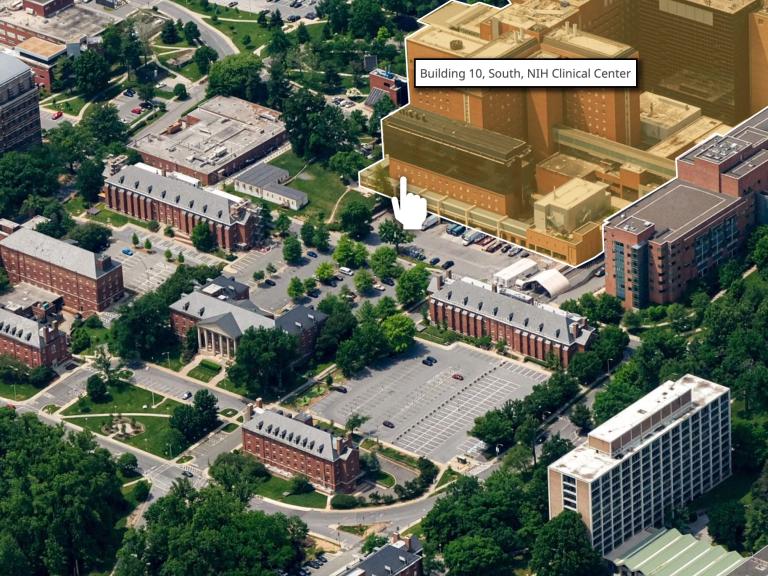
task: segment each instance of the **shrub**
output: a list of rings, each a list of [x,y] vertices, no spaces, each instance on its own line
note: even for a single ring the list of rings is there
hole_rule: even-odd
[[[200,367],[201,366],[208,369],[213,371],[217,371],[217,372],[221,370],[221,366],[218,364],[210,360],[206,359],[202,359],[200,363]]]
[[[155,220],[151,220],[148,224],[148,229],[153,232],[157,232],[160,228],[160,224],[156,221]]]
[[[337,494],[332,497],[331,501],[331,505],[333,509],[345,510],[357,508],[359,505],[359,501],[353,496],[346,494]]]
[[[134,489],[134,495],[135,499],[139,502],[143,502],[147,500],[149,496],[150,492],[150,486],[148,482],[144,480],[140,480],[136,485]]]

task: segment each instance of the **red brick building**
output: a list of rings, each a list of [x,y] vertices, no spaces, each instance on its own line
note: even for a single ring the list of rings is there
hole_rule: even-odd
[[[475,337],[490,336],[494,342],[504,339],[512,351],[544,361],[554,354],[563,367],[567,367],[571,358],[578,352],[584,351],[589,344],[594,332],[584,318],[542,305],[531,304],[463,282],[459,281],[444,286],[430,296],[429,311],[432,322],[465,335]]]
[[[297,414],[294,418],[261,408],[261,401],[257,400],[257,408],[249,406],[242,429],[244,451],[254,456],[270,469],[286,477],[304,475],[317,489],[327,492],[352,492],[360,474],[359,451],[350,438],[334,437],[331,433],[314,427],[309,414]],[[249,411],[253,414],[249,420]]]
[[[221,248],[230,251],[248,249],[256,243],[255,235],[260,214],[260,208],[252,208],[248,201],[227,193],[206,191],[190,183],[175,178],[167,177],[130,164],[106,180],[104,189],[105,199],[109,208],[144,221],[156,221],[163,225],[170,225],[181,235],[190,236],[194,227],[201,222],[206,223]]]
[[[59,331],[56,324],[48,325],[41,325],[34,319],[27,318],[0,307],[0,355],[9,355],[30,366],[35,367],[43,365],[48,366],[56,365],[70,358],[66,334]]]
[[[725,136],[714,136],[677,158],[677,176],[606,221],[603,232],[606,269],[606,291],[622,300],[626,308],[641,308],[650,304],[665,304],[679,301],[691,281],[716,271],[721,264],[739,253],[754,225],[768,221],[768,110],[764,110],[732,130]]]
[[[370,94],[365,104],[372,108],[375,103],[383,97],[388,97],[397,108],[408,103],[408,83],[407,78],[382,69],[377,68],[370,72],[369,77]]]
[[[25,282],[62,295],[64,309],[86,315],[101,311],[122,298],[124,294],[122,266],[112,261],[109,256],[97,254],[38,232],[24,228],[20,228],[0,241],[0,259],[8,274],[11,284]]]

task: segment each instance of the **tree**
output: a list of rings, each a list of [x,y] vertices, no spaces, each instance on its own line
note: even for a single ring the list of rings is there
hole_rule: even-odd
[[[111,104],[94,103],[84,112],[82,121],[80,122],[79,127],[88,140],[92,140],[105,147],[117,144],[126,144],[128,139],[127,125],[120,120],[117,108]]]
[[[284,260],[291,265],[297,265],[301,263],[302,259],[302,249],[299,241],[294,235],[290,235],[284,239],[282,252]]]
[[[131,478],[139,475],[139,467],[137,458],[133,453],[125,452],[118,457],[116,461],[117,467],[122,475],[127,478]]]
[[[531,467],[531,453],[528,447],[520,444],[516,444],[510,448],[504,456],[503,461],[504,466],[512,469],[517,473],[522,474],[527,473]]]
[[[543,526],[536,540],[532,553],[530,567],[539,576],[594,576],[604,573],[601,564],[601,557],[592,547],[589,535],[579,514],[569,510],[562,512]]]
[[[361,547],[362,554],[366,555],[383,546],[388,542],[386,537],[372,533],[367,535]]]
[[[261,78],[262,64],[261,60],[252,54],[247,52],[225,57],[211,66],[209,74],[207,93],[209,97],[214,95],[233,96],[253,102],[257,102],[264,99],[265,89]]]
[[[193,406],[196,412],[198,420],[198,425],[201,431],[201,436],[213,430],[218,424],[218,401],[215,395],[208,390],[202,389],[195,393],[193,401]]]
[[[304,280],[303,284],[305,292],[308,293],[313,290],[317,287],[317,280],[313,277],[309,277]]]
[[[572,407],[569,417],[572,424],[578,428],[579,428],[580,432],[585,432],[589,431],[592,425],[592,415],[591,411],[584,402],[579,402]]]
[[[315,227],[313,223],[308,221],[301,226],[300,234],[302,241],[306,247],[315,247],[315,242],[314,238],[315,234]]]
[[[107,386],[103,378],[97,374],[93,374],[86,380],[86,390],[89,398],[95,403],[102,403],[107,401],[109,397]]]
[[[306,476],[299,474],[292,476],[289,482],[289,490],[291,494],[296,495],[310,493],[314,491],[314,489],[312,485],[309,481]]]
[[[47,201],[42,213],[48,220],[38,224],[35,229],[39,232],[55,238],[61,238],[68,233],[75,226],[75,222],[62,205],[54,201]]]
[[[338,242],[333,254],[334,260],[341,266],[345,266],[351,268],[359,268],[365,265],[368,255],[367,249],[363,244],[350,239],[347,235],[343,235]]]
[[[88,222],[75,226],[69,233],[69,238],[76,241],[80,247],[95,253],[101,252],[109,246],[112,232],[110,228],[94,222]]]
[[[298,43],[302,45],[310,42],[311,38],[307,28],[304,23],[305,22],[300,22],[298,27],[296,31],[296,35]]]
[[[509,559],[495,539],[489,536],[467,535],[452,541],[446,546],[443,554],[445,562],[452,576],[475,576],[479,574],[504,573],[508,570]]]
[[[87,349],[91,346],[91,341],[88,331],[81,329],[74,329],[71,334],[70,348],[73,354],[77,354]]]
[[[147,224],[147,228],[152,232],[158,232],[160,228],[160,223],[155,220],[150,220]]]
[[[370,420],[370,416],[361,415],[360,413],[354,412],[347,418],[345,425],[345,430],[349,432],[353,433],[365,423]]]
[[[317,277],[318,281],[324,284],[328,284],[335,276],[335,270],[333,266],[330,262],[325,261],[320,264],[316,270],[315,275]]]
[[[255,282],[259,283],[263,281],[265,279],[266,275],[264,270],[258,270],[253,272],[252,277]]]
[[[398,354],[403,352],[409,348],[416,333],[416,329],[414,321],[409,317],[403,314],[397,314],[385,318],[381,323],[381,327],[388,346],[392,353]]]
[[[744,533],[746,523],[745,508],[743,504],[736,500],[730,500],[717,503],[707,510],[707,515],[709,519],[708,528],[709,535],[718,543],[726,547],[730,550],[739,550],[743,549]]]
[[[290,281],[287,289],[287,293],[289,297],[295,301],[300,299],[304,294],[305,290],[304,285],[300,278],[294,276]]]
[[[356,198],[345,205],[340,214],[340,227],[352,238],[356,240],[360,240],[364,238],[371,232],[372,228],[371,224],[372,218],[371,210],[361,198]]]
[[[144,502],[148,499],[150,492],[150,484],[145,480],[141,480],[136,483],[134,488],[133,495],[137,502]]]
[[[109,64],[104,57],[97,51],[91,49],[80,54],[75,61],[74,67],[75,73],[75,79],[78,90],[87,96],[92,97],[105,89],[108,85],[110,74],[110,69]]]
[[[280,514],[268,515],[260,511],[249,510],[237,494],[229,493],[217,483],[197,492],[186,479],[175,483],[167,495],[157,500],[145,513],[146,525],[139,528],[129,528],[125,535],[115,571],[115,576],[159,576],[166,573],[171,565],[175,574],[241,574],[291,572],[297,571],[304,558],[303,544],[308,534],[307,527],[300,519]]]
[[[216,240],[208,224],[201,221],[193,227],[191,235],[191,240],[194,247],[203,252],[210,252],[216,247]]]
[[[120,360],[113,366],[112,358],[105,349],[105,347],[98,347],[95,352],[95,356],[93,361],[93,365],[102,381],[109,387],[115,386],[119,384],[124,366]]]
[[[194,21],[190,20],[184,24],[183,32],[185,39],[190,45],[194,45],[195,41],[200,38],[200,33],[199,29],[197,25]]]
[[[372,114],[369,120],[369,131],[371,135],[379,135],[381,128],[381,120],[395,110],[396,108],[395,104],[388,98],[380,98],[374,105]]]
[[[80,165],[77,171],[77,176],[75,185],[77,190],[87,202],[94,202],[98,200],[98,196],[104,184],[104,178],[103,174],[104,166],[100,160],[89,159],[85,159]]]
[[[132,239],[131,239],[133,247],[138,247],[140,242],[139,238],[136,232],[135,231],[132,235]]]
[[[575,355],[571,360],[568,366],[568,373],[575,377],[583,384],[587,385],[594,381],[603,371],[603,364],[597,353],[592,351],[586,351]]]
[[[291,222],[290,218],[284,212],[279,214],[278,218],[274,221],[274,229],[278,232],[280,236],[285,236],[288,232],[290,228]]]
[[[97,445],[90,432],[72,432],[42,423],[32,414],[19,415],[15,410],[0,409],[0,499],[3,503],[3,513],[0,517],[0,560],[5,575],[20,576],[50,574],[88,574],[110,563],[109,550],[121,537],[117,524],[126,507],[126,502],[120,491],[121,482],[117,475],[116,465],[109,452]]]
[[[194,407],[184,404],[175,408],[169,420],[169,424],[171,428],[179,432],[185,441],[190,444],[196,441],[200,438],[197,416]]]
[[[172,302],[165,302],[163,298],[156,293],[149,293],[120,308],[120,315],[112,324],[110,331],[112,346],[115,352],[123,358],[152,358],[159,350],[163,350],[168,342],[174,341],[168,314],[168,305]]]
[[[171,262],[173,259],[173,254],[171,250],[170,249],[166,249],[164,253],[164,258],[165,256],[166,261]]]
[[[315,247],[319,250],[323,252],[327,252],[330,247],[330,232],[324,224],[320,223],[316,227],[314,235],[314,241]]]
[[[178,28],[173,20],[166,20],[161,30],[161,39],[164,44],[175,44],[180,40]]]
[[[184,84],[180,83],[175,83],[173,90],[174,96],[179,100],[185,100],[189,98],[188,93]]]
[[[413,233],[408,231],[404,230],[401,224],[391,219],[387,219],[380,224],[378,230],[379,236],[383,242],[394,245],[396,252],[399,252],[399,248],[401,245],[409,243],[413,241],[414,237]]]
[[[371,259],[371,268],[376,275],[381,279],[392,278],[398,278],[404,270],[397,261],[397,254],[394,248],[386,246],[381,246],[373,252]]]
[[[347,31],[349,27],[350,9],[349,4],[344,0],[320,0],[317,5],[317,12],[319,16],[327,19],[329,31],[337,34],[342,33]]]
[[[595,423],[600,424],[619,412],[643,396],[644,392],[637,384],[637,369],[634,364],[629,363],[621,366],[616,372],[612,380],[605,386],[604,390],[596,394],[593,409]]]
[[[253,457],[238,450],[232,452],[226,452],[219,454],[210,469],[210,476],[229,493],[234,493],[241,502],[247,503],[255,493],[258,486],[270,477],[269,473],[264,465]]]
[[[187,363],[197,354],[199,346],[198,335],[197,331],[195,327],[188,328],[182,341],[181,357],[184,362]]]
[[[204,45],[196,49],[194,53],[194,61],[198,68],[201,74],[206,75],[211,71],[211,64],[218,60],[218,53],[210,47]],[[209,92],[211,89],[210,84],[211,80],[209,78]]]
[[[377,33],[386,23],[386,19],[379,0],[354,0],[350,6],[350,20],[349,27],[351,32],[358,37],[370,39],[375,37]]]
[[[399,278],[396,287],[396,292],[398,300],[405,308],[422,300],[426,295],[426,290],[429,284],[430,274],[426,267],[422,264],[418,264],[412,268],[403,272]]]
[[[360,294],[368,293],[373,290],[374,279],[371,273],[366,270],[359,270],[355,276],[354,281],[355,286],[357,290]]]
[[[270,15],[269,20],[268,27],[274,29],[278,28],[282,28],[284,24],[280,10],[276,8]]]
[[[283,30],[280,28],[276,28],[272,34],[267,45],[267,49],[270,56],[277,58],[283,58],[292,45],[290,40]]]
[[[144,249],[148,251],[150,251],[152,248],[152,244],[149,238],[146,238],[144,242]]]
[[[294,362],[298,357],[298,339],[278,328],[268,329],[260,327],[258,329],[248,328],[241,338],[234,363],[228,370],[228,376],[233,383],[246,389],[255,396],[288,390],[295,380]]]

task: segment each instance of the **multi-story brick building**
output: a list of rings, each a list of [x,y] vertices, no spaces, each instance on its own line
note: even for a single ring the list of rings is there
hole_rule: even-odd
[[[685,292],[690,282],[716,269],[718,265],[731,258],[743,247],[749,232],[757,223],[765,220],[766,193],[768,189],[768,108],[730,131],[726,136],[714,136],[677,158],[678,176],[614,215],[606,221],[603,232],[606,263],[606,292],[621,298],[626,308],[640,308],[652,303],[663,304],[677,301]]]
[[[288,138],[284,123],[279,118],[280,112],[233,97],[216,96],[205,102],[180,120],[159,133],[147,135],[133,142],[130,146],[142,155],[143,161],[166,172],[178,172],[199,180],[204,185],[216,184],[225,177],[246,167],[284,144]]]
[[[423,547],[416,536],[411,536],[405,539],[401,538],[399,533],[395,532],[391,535],[390,542],[375,550],[345,571],[341,572],[338,576],[422,576],[423,572],[422,560],[423,552]]]
[[[187,182],[143,169],[135,165],[128,165],[105,181],[104,194],[109,208],[141,220],[157,222],[174,227],[181,236],[190,236],[195,226],[202,222],[207,224],[217,243],[223,249],[231,251],[248,249],[260,241],[256,236],[259,229],[258,223],[262,207],[253,208],[247,200],[221,191],[208,191]]]
[[[255,408],[249,405],[242,428],[243,450],[257,458],[271,470],[288,477],[303,475],[318,489],[327,492],[352,492],[360,473],[358,448],[352,442],[351,435],[344,438],[335,436],[331,433],[314,427],[311,416],[307,414],[298,414],[294,417],[263,409],[260,398]]]
[[[18,59],[0,52],[0,154],[9,150],[20,149],[41,143],[41,134],[40,115],[38,101],[38,91],[31,68]]]
[[[730,396],[728,388],[691,375],[686,375],[676,381],[668,381],[592,431],[585,445],[579,446],[548,467],[549,515],[551,519],[566,509],[578,512],[587,526],[594,548],[602,554],[606,554],[646,528],[662,524],[670,510],[678,508],[716,486],[731,475]]]
[[[25,282],[62,295],[64,309],[86,315],[104,310],[122,298],[124,293],[122,266],[106,255],[100,255],[27,228],[20,228],[0,241],[0,259],[8,274],[11,284]]]
[[[57,323],[47,324],[41,324],[35,319],[21,316],[4,308],[0,307],[0,355],[9,355],[30,366],[54,366],[70,358],[66,334],[58,330]]]
[[[406,78],[387,70],[376,68],[369,73],[369,82],[370,92],[369,96],[366,100],[365,105],[371,108],[382,98],[389,98],[396,107],[405,105],[408,101],[408,82]]]
[[[196,328],[198,336],[198,343],[200,352],[234,358],[236,354],[239,341],[245,331],[249,328],[278,328],[297,337],[301,356],[312,352],[318,333],[327,316],[322,312],[302,306],[295,307],[277,318],[271,318],[261,311],[247,299],[233,300],[215,283],[210,283],[206,286],[184,295],[170,306],[172,327],[179,337],[183,339],[190,328]]]
[[[461,281],[443,286],[430,296],[429,312],[432,322],[465,335],[475,337],[490,336],[493,341],[505,340],[510,349],[518,353],[544,361],[553,356],[559,360],[562,366],[567,367],[571,358],[578,352],[587,349],[595,330],[588,326],[584,318],[542,305],[531,304]]]

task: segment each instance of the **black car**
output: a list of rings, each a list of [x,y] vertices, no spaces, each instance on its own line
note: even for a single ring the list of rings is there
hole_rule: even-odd
[[[319,297],[321,293],[319,289],[315,288],[313,288],[307,292],[307,295],[311,297],[311,298],[315,298]]]
[[[520,258],[526,258],[530,256],[530,254],[528,252],[524,251],[523,252],[519,254]]]
[[[440,261],[440,258],[438,257],[433,257],[429,262],[429,264],[433,266],[437,265]]]
[[[127,97],[131,97],[135,96],[135,91],[132,89],[128,89],[123,92],[123,94]]]
[[[605,274],[605,268],[606,267],[602,266],[595,270],[594,275],[596,277],[603,277]]]
[[[381,281],[382,283],[387,285],[390,286],[394,286],[395,284],[394,280],[391,278],[382,278]]]
[[[139,104],[140,107],[147,110],[151,109],[154,107],[153,103],[146,101],[144,101]]]
[[[317,258],[318,256],[318,254],[316,252],[312,251],[308,251],[306,255],[312,258]]]
[[[346,394],[349,390],[344,386],[332,386],[331,385],[330,390],[335,391]]]
[[[435,364],[438,362],[437,359],[431,356],[428,356],[425,358],[433,364]]]
[[[503,253],[507,253],[511,248],[511,245],[507,244],[504,244],[501,249],[502,254]]]
[[[287,21],[292,23],[297,21],[300,20],[300,16],[296,15],[292,15],[287,18]]]
[[[452,267],[454,266],[455,262],[451,260],[448,260],[443,263],[441,267],[442,269],[447,270]]]
[[[382,422],[383,425],[388,428],[395,428],[395,424],[390,421],[386,420]]]
[[[422,364],[426,365],[431,367],[433,364],[434,363],[426,358],[422,360]]]
[[[183,476],[188,478],[192,478],[194,476],[193,473],[187,470],[183,470],[182,473]]]
[[[329,281],[329,285],[332,287],[337,287],[338,283],[335,279],[333,279]]]
[[[266,279],[264,282],[267,286],[274,287],[276,284],[273,280],[269,279]]]

